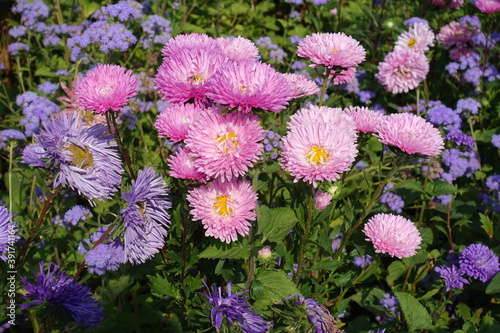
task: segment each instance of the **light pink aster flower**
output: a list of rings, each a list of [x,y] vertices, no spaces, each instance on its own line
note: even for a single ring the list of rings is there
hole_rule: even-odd
[[[212,236],[224,242],[229,243],[237,240],[239,235],[245,236],[248,235],[251,223],[256,217],[255,209],[256,205],[257,195],[252,189],[249,181],[234,179],[228,182],[223,182],[219,179],[216,180],[206,185],[195,188],[189,191],[187,197],[191,210],[191,214],[195,220],[201,220],[203,225],[206,230],[206,236]]]
[[[304,96],[313,95],[317,95],[321,92],[318,86],[314,81],[310,80],[305,76],[300,74],[286,73],[288,74],[283,74],[287,80],[291,89],[292,89],[292,93],[291,98],[296,99],[294,98],[299,98]]]
[[[198,171],[195,166],[195,158],[189,154],[189,150],[184,148],[179,148],[175,155],[171,156],[168,160],[170,170],[170,176],[174,178],[183,179],[189,179],[201,182],[202,183],[206,183],[209,178],[206,174]]]
[[[314,194],[314,202],[316,207],[320,210],[324,210],[330,203],[333,198],[331,194],[327,192],[323,192],[322,190],[318,189],[317,189]]]
[[[424,80],[429,71],[429,63],[427,57],[421,52],[416,52],[406,49],[396,49],[385,56],[384,61],[378,64],[378,72],[375,76],[385,89],[394,94],[404,92],[406,93],[415,88]]]
[[[193,99],[196,104],[205,102],[206,98],[207,86],[207,82],[222,65],[230,60],[219,51],[216,51],[200,48],[198,49],[192,49],[182,50],[164,60],[158,69],[158,73],[155,77],[155,83],[159,93],[164,96],[161,98],[173,103],[183,103]]]
[[[408,154],[416,154],[428,156],[438,156],[444,147],[444,141],[438,129],[421,117],[410,113],[401,113],[399,114],[392,114],[384,117],[378,123],[376,127],[376,132],[375,136],[379,137],[379,141],[387,145],[393,146]]]
[[[485,13],[493,13],[499,11],[500,11],[500,1],[498,0],[472,0],[473,4],[482,12]]]
[[[364,49],[357,40],[342,33],[314,33],[310,36],[307,36],[298,44],[297,55],[308,59],[314,63],[309,66],[313,68],[322,65],[328,68],[339,67],[348,68],[358,66],[361,62],[365,60],[366,53]]]
[[[283,138],[283,146],[279,162],[284,169],[289,172],[295,177],[294,182],[298,182],[301,179],[317,187],[319,181],[334,181],[340,178],[341,173],[349,170],[357,154],[356,143],[356,138],[346,131],[339,127],[329,124],[321,122],[309,123],[296,127]]]
[[[218,103],[225,105],[229,105],[230,110],[237,107],[240,112],[249,112],[254,108],[258,108],[275,112],[279,112],[282,109],[286,108],[291,97],[292,91],[284,75],[276,71],[268,64],[246,60],[237,62],[229,63],[215,73],[207,84],[207,97]]]
[[[178,142],[184,140],[187,136],[188,130],[190,126],[194,122],[196,118],[203,110],[200,106],[188,103],[186,104],[176,104],[168,106],[165,110],[159,113],[153,127],[158,130],[159,138],[167,137],[174,142]]]
[[[465,0],[456,0],[446,1],[446,2],[443,0],[432,0],[431,3],[432,4],[437,6],[441,8],[445,7],[448,2],[449,8],[454,9],[458,9],[463,5],[464,1]]]
[[[410,27],[409,31],[403,32],[398,38],[396,42],[395,48],[403,48],[410,49],[417,52],[423,52],[429,50],[429,47],[434,46],[434,40],[435,36],[428,24],[419,23],[415,23]]]
[[[437,41],[442,44],[444,48],[449,48],[456,45],[458,47],[462,48],[466,47],[467,43],[473,44],[472,39],[476,34],[480,32],[478,28],[472,27],[472,26],[455,21],[454,21],[442,27],[436,37]]]
[[[182,51],[182,50],[199,49],[201,48],[209,50],[216,51],[220,52],[220,48],[218,44],[215,39],[205,34],[192,33],[190,34],[180,34],[175,37],[170,39],[165,45],[161,51],[161,54],[166,57],[169,57]]]
[[[124,67],[117,65],[107,65],[99,64],[94,68],[87,72],[85,76],[76,82],[75,91],[76,98],[79,105],[87,110],[91,110],[103,114],[110,110],[114,111],[118,111],[127,104],[129,99],[137,94],[137,87],[138,85],[136,77],[132,75],[132,70],[127,71]]]
[[[337,85],[349,83],[355,78],[356,74],[356,68],[352,67],[345,70],[341,71],[335,75],[333,82],[334,85]],[[330,80],[333,76],[333,73],[329,76]]]
[[[373,243],[377,253],[388,253],[390,256],[399,258],[410,257],[416,254],[416,250],[420,248],[419,244],[423,241],[418,230],[412,222],[404,217],[391,214],[379,214],[372,217],[364,226],[363,233],[369,238],[365,239]]]
[[[262,140],[264,131],[260,124],[258,117],[252,114],[232,113],[222,115],[219,111],[213,110],[202,112],[196,121],[190,128],[185,142],[191,156],[195,158],[194,162],[197,170],[204,173],[210,177],[217,178],[221,178],[221,181],[230,180],[234,177],[243,176],[253,164],[257,161],[262,153],[263,145],[259,142]]]
[[[255,44],[251,40],[244,38],[240,36],[236,37],[220,37],[216,39],[216,41],[220,47],[223,53],[231,60],[236,61],[247,60],[251,60],[255,61],[260,58],[258,50]]]
[[[356,125],[356,131],[366,133],[372,133],[376,131],[376,126],[383,117],[381,113],[371,110],[366,107],[352,106],[348,106],[350,107],[344,109],[344,111],[347,115],[351,116],[354,121]]]

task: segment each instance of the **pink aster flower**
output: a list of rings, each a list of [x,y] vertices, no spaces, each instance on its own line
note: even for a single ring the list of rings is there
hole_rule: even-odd
[[[493,13],[499,11],[500,11],[500,1],[498,0],[472,0],[473,4],[483,13]]]
[[[92,125],[101,124],[106,124],[106,118],[104,114],[101,114],[90,111],[86,111],[84,107],[79,105],[77,102],[77,98],[74,92],[74,83],[69,89],[63,82],[59,83],[66,94],[66,96],[62,96],[57,98],[58,101],[65,106],[65,109],[61,110],[57,116],[64,114],[71,114],[76,111],[82,118],[84,122],[83,128],[87,128],[94,126]]]
[[[205,34],[192,33],[190,34],[182,34],[170,39],[165,45],[161,51],[161,54],[166,57],[168,57],[178,53],[184,50],[195,49],[199,49],[201,48],[220,52],[220,48],[218,44],[214,38],[212,38]]]
[[[370,219],[364,226],[363,233],[369,238],[365,239],[373,243],[377,253],[387,253],[392,257],[397,257],[401,259],[405,257],[410,257],[416,254],[416,250],[420,248],[419,244],[423,241],[418,230],[412,222],[404,217],[391,214],[377,214]]]
[[[222,65],[230,60],[220,52],[201,48],[190,48],[192,49],[181,50],[165,59],[158,69],[158,72],[154,80],[159,93],[164,96],[161,98],[167,100],[172,103],[185,103],[192,99],[198,104],[206,101],[207,82]]]
[[[356,74],[356,68],[352,67],[345,70],[341,71],[338,73],[331,73],[329,77],[330,79],[336,74],[334,78],[333,83],[335,85],[337,85],[349,83],[355,78]]]
[[[255,209],[256,205],[257,195],[252,189],[249,181],[245,180],[241,181],[236,179],[226,182],[225,183],[218,179],[206,185],[195,188],[189,191],[187,197],[191,210],[191,214],[195,220],[200,220],[206,230],[206,236],[212,236],[224,242],[229,243],[237,240],[239,235],[245,236],[248,235],[251,223],[256,217]]]
[[[283,75],[287,80],[291,89],[292,89],[292,93],[291,98],[296,99],[294,98],[299,98],[304,96],[313,95],[317,95],[321,92],[318,86],[314,81],[308,80],[306,76],[299,74],[288,73]]]
[[[444,48],[449,48],[456,45],[456,46],[461,48],[466,47],[467,43],[473,44],[472,39],[478,32],[479,34],[479,29],[466,24],[461,23],[456,21],[454,21],[442,27],[436,37],[437,41],[442,44]]]
[[[218,103],[225,105],[229,105],[230,110],[237,107],[240,112],[249,112],[254,108],[258,108],[275,112],[278,112],[286,107],[291,98],[292,92],[287,80],[283,74],[277,72],[268,64],[246,60],[237,62],[229,63],[214,74],[207,84],[207,97]]]
[[[445,7],[447,4],[448,2],[449,8],[454,9],[458,9],[463,5],[464,1],[465,0],[456,0],[446,1],[446,2],[443,0],[432,0],[430,4],[435,5],[441,8]]]
[[[313,33],[312,36],[306,36],[299,44],[297,50],[297,55],[308,59],[314,63],[309,66],[314,68],[320,65],[330,68],[339,67],[348,68],[358,66],[365,58],[366,53],[364,49],[357,40],[342,33]]]
[[[408,154],[418,154],[428,156],[438,156],[444,147],[444,141],[438,129],[421,117],[410,113],[401,113],[384,116],[382,120],[377,123],[375,136],[379,137],[379,141],[387,145],[393,146]]]
[[[327,192],[323,192],[323,191],[319,189],[315,191],[314,196],[314,202],[316,207],[320,210],[324,210],[330,203],[333,198],[331,194]]]
[[[240,36],[236,37],[220,37],[216,39],[216,41],[223,53],[231,60],[236,61],[247,60],[251,60],[255,61],[260,58],[258,50],[255,44],[250,40]]]
[[[202,183],[206,183],[209,178],[206,174],[197,170],[194,162],[195,158],[189,154],[189,150],[184,148],[179,148],[175,155],[171,156],[168,160],[170,170],[170,176],[174,178],[183,179],[189,179],[197,181]]]
[[[158,131],[160,138],[167,137],[174,142],[179,142],[183,140],[187,137],[188,130],[190,126],[194,122],[196,118],[203,110],[199,105],[189,104],[177,104],[171,105],[159,114],[154,124],[154,126]]]
[[[204,111],[190,128],[185,143],[190,152],[190,155],[194,157],[194,163],[198,171],[204,173],[210,177],[223,179],[220,181],[230,180],[234,177],[243,176],[253,164],[258,160],[263,148],[260,142],[263,138],[264,130],[260,125],[258,117],[251,114],[235,113],[231,113],[223,115],[218,111],[214,110]]]
[[[366,107],[352,106],[348,106],[350,107],[344,109],[344,111],[347,115],[351,116],[354,121],[356,125],[356,131],[366,133],[372,133],[376,131],[376,127],[378,123],[383,117],[381,113],[371,110]]]
[[[423,52],[429,50],[429,47],[434,46],[434,40],[435,36],[428,24],[419,23],[415,23],[410,27],[409,31],[403,32],[398,38],[395,48],[410,49],[417,52]]]
[[[110,110],[114,111],[118,111],[128,103],[128,99],[137,95],[137,88],[138,84],[136,78],[132,75],[132,71],[127,71],[124,67],[117,65],[107,65],[99,64],[89,72],[75,84],[75,94],[79,105],[87,110],[91,110],[103,114]]]
[[[415,88],[424,80],[429,71],[429,63],[427,57],[421,52],[416,52],[406,49],[396,49],[388,54],[387,54],[383,62],[379,63],[378,68],[378,72],[375,76],[385,89],[394,94],[404,92],[406,93]]]
[[[295,177],[294,182],[298,182],[301,179],[317,187],[319,181],[334,181],[340,178],[342,172],[349,170],[357,154],[356,143],[356,137],[341,128],[327,123],[317,122],[315,123],[307,123],[303,125],[295,127],[283,139],[283,146],[279,162],[284,169],[289,172]]]

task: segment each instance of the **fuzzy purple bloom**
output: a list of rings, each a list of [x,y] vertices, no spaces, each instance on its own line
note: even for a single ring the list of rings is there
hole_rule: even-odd
[[[446,290],[447,291],[451,290],[451,288],[455,288],[462,289],[465,284],[469,284],[468,280],[462,277],[464,273],[458,266],[454,265],[447,265],[445,266],[435,267],[434,270],[439,273],[441,278],[444,279]]]
[[[1,130],[0,133],[0,149],[1,149],[7,146],[7,142],[10,140],[19,140],[24,141],[26,140],[26,136],[21,132],[17,130],[13,129],[7,129],[5,130]]]
[[[76,205],[65,213],[63,220],[66,225],[69,226],[75,226],[77,225],[79,221],[85,221],[88,217],[92,217],[92,215],[89,209],[85,207],[80,205]]]
[[[22,107],[22,110],[25,117],[19,121],[25,128],[25,135],[28,136],[39,133],[40,129],[40,124],[46,122],[51,114],[59,112],[59,107],[54,103],[44,97],[39,96],[33,92],[29,91],[16,97],[16,104]]]
[[[500,271],[499,257],[486,246],[481,244],[471,244],[461,251],[459,259],[460,265],[460,269],[467,275],[475,279],[478,279],[484,283],[491,279],[496,273]]]
[[[364,256],[356,257],[354,258],[352,262],[354,265],[364,269],[365,268],[369,266],[373,261],[372,257],[369,255],[362,255]]]

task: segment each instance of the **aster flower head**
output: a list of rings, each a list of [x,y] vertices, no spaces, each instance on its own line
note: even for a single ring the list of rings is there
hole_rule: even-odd
[[[108,65],[98,64],[95,68],[91,70],[82,78],[76,83],[75,90],[75,94],[77,97],[77,102],[85,109],[94,111],[98,113],[104,114],[108,111],[118,111],[124,107],[128,102],[129,98],[137,95],[137,88],[138,84],[136,79],[132,74],[131,70],[127,71],[124,67],[117,65]]]
[[[440,276],[445,281],[446,291],[450,291],[452,287],[455,288],[462,289],[465,284],[469,284],[469,281],[461,276],[465,273],[456,265],[444,265],[446,266],[435,267],[434,269]]]
[[[308,59],[313,63],[309,67],[316,67],[322,65],[331,69],[335,67],[348,68],[358,66],[361,62],[365,60],[366,53],[364,49],[357,40],[342,33],[314,33],[304,38],[299,44],[297,50],[297,55]]]
[[[406,93],[415,88],[425,79],[429,71],[429,63],[427,58],[423,52],[415,52],[409,49],[399,49],[397,48],[385,56],[384,61],[378,64],[378,72],[375,76],[385,89],[393,94],[405,92]]]
[[[337,328],[335,319],[331,315],[327,309],[317,301],[311,298],[306,298],[299,294],[289,296],[287,300],[291,299],[295,299],[295,305],[301,306],[305,311],[310,322],[316,333],[334,333],[343,332],[338,328]]]
[[[33,301],[29,303],[21,305],[21,309],[39,305],[44,305],[52,318],[55,314],[61,316],[63,320],[72,320],[78,324],[88,327],[94,328],[99,327],[103,319],[103,309],[93,297],[90,288],[81,284],[77,284],[73,277],[69,277],[64,271],[59,270],[59,266],[48,264],[47,273],[44,272],[43,262],[39,263],[40,273],[36,277],[36,281],[34,284],[30,283],[26,277],[20,277],[26,293],[23,298]]]
[[[465,48],[467,43],[472,44],[472,40],[475,35],[481,31],[476,28],[460,22],[453,21],[448,24],[442,27],[436,37],[437,41],[442,44],[444,48],[449,48],[453,46],[456,46],[460,48]]]
[[[382,120],[384,116],[379,112],[371,110],[366,107],[352,106],[348,106],[350,107],[344,109],[344,112],[351,117],[356,125],[356,131],[364,133],[371,133],[375,132],[376,127],[378,123]]]
[[[490,280],[496,273],[500,271],[499,257],[485,245],[481,244],[471,244],[461,251],[459,259],[460,269],[463,273],[475,279],[477,279],[484,283]]]
[[[283,75],[287,80],[292,91],[291,98],[296,99],[304,96],[313,95],[319,95],[320,90],[317,84],[313,81],[309,80],[306,76],[299,74],[288,73]]]
[[[203,110],[199,105],[188,103],[184,104],[175,104],[171,105],[164,110],[160,112],[153,126],[158,130],[159,136],[161,138],[167,137],[174,142],[179,142],[186,139],[189,128],[194,122],[197,117]]]
[[[162,56],[169,57],[182,51],[182,50],[199,49],[201,48],[212,51],[220,52],[220,47],[214,38],[212,38],[205,34],[192,33],[190,34],[181,34],[169,40],[165,45],[161,51]]]
[[[268,64],[247,60],[237,62],[232,62],[227,64],[216,72],[207,84],[207,97],[213,101],[224,105],[228,105],[230,109],[237,107],[239,111],[249,113],[253,107],[275,112],[285,109],[292,95],[292,91],[284,75],[276,71]]]
[[[3,206],[0,206],[0,261],[7,261],[7,256],[3,253],[7,252],[9,241],[12,241],[15,234],[16,228],[16,224],[12,221],[12,217],[9,213],[7,207]]]
[[[317,189],[314,194],[314,201],[316,208],[320,210],[324,210],[330,203],[333,198],[332,194],[323,191],[319,189]]]
[[[255,220],[256,216],[255,210],[257,198],[257,194],[252,189],[250,183],[246,180],[241,181],[236,179],[224,182],[217,179],[212,182],[189,191],[187,197],[191,210],[191,214],[195,220],[200,220],[206,230],[205,234],[219,239],[224,242],[229,243],[237,240],[239,235],[245,236],[248,235],[251,222]]]
[[[167,196],[168,192],[166,184],[160,175],[156,173],[152,167],[139,170],[136,181],[132,181],[132,187],[128,193],[123,193],[123,199],[128,204],[126,208],[122,209],[120,213],[124,222],[124,246],[125,256],[130,263],[135,264],[143,263],[155,255],[164,245],[165,239],[167,232],[166,228],[170,227],[170,216],[167,211],[172,206]]]
[[[220,177],[221,181],[228,180],[239,176],[243,176],[253,164],[258,161],[259,157],[262,153],[262,146],[261,142],[264,131],[260,125],[258,116],[251,114],[244,114],[239,112],[222,115],[218,110],[212,109],[208,109],[201,114],[194,124],[190,128],[185,143],[190,155],[195,158],[194,163],[198,171],[203,173],[211,177]]]
[[[401,259],[405,257],[410,257],[416,254],[416,250],[420,248],[419,244],[423,241],[418,230],[412,222],[404,217],[391,214],[377,214],[370,219],[364,226],[363,232],[368,238],[365,240],[373,242],[375,248],[375,252],[380,253],[386,253],[393,257],[397,257]]]
[[[175,154],[168,159],[168,163],[170,170],[170,176],[174,178],[183,179],[188,179],[197,181],[202,183],[206,183],[209,178],[206,174],[197,170],[195,164],[195,158],[190,154],[188,149],[180,147]]]
[[[217,44],[219,45],[221,50],[229,59],[233,61],[250,60],[257,61],[260,57],[258,50],[254,43],[250,40],[240,36],[236,37],[233,36],[229,37],[220,37],[216,39]]]
[[[500,2],[497,0],[472,0],[472,2],[482,13],[486,13],[488,14],[500,11]]]
[[[434,46],[434,42],[435,36],[428,24],[419,23],[415,23],[410,27],[409,31],[404,32],[398,37],[395,48],[411,49],[416,52],[421,52],[429,50],[429,47]]]
[[[444,141],[438,129],[421,117],[408,113],[401,113],[399,114],[393,114],[386,116],[377,124],[375,136],[379,137],[380,142],[397,148],[408,154],[417,154],[427,156],[438,156],[444,147]]]

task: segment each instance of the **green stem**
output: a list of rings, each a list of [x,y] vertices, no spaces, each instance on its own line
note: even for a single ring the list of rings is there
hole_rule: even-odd
[[[249,259],[249,269],[246,282],[245,283],[245,290],[249,289],[250,288],[255,270],[255,255],[251,255]],[[257,191],[258,179],[260,172],[256,169],[255,172],[252,178],[252,187],[254,191]],[[252,254],[254,245],[253,236],[253,231],[251,227],[250,230],[248,237],[250,251]],[[260,216],[259,211],[259,207],[257,204],[255,209],[257,217],[259,217]]]
[[[348,287],[345,288],[335,302],[334,308],[338,308],[337,307],[343,299],[346,294],[350,288],[354,287],[365,275],[377,262],[377,258],[374,258],[371,264],[364,268],[360,274],[350,283]]]
[[[16,70],[18,77],[22,92],[25,93],[26,91],[23,80],[22,72],[20,68],[21,68],[20,61],[18,56],[15,57],[16,61]]]
[[[295,282],[297,286],[300,281],[300,277],[302,273],[303,269],[304,261],[304,254],[305,248],[308,238],[310,229],[312,225],[313,220],[312,216],[314,201],[312,193],[308,198],[307,207],[307,215],[308,215],[304,231],[300,245],[299,249],[298,262],[297,272],[295,276]]]
[[[327,88],[328,79],[331,72],[331,70],[330,68],[326,68],[325,70],[325,74],[321,91],[320,96],[319,106],[322,106],[324,98],[325,93]]]
[[[115,113],[112,111],[108,111],[106,112],[106,116],[109,132],[116,138],[118,145],[119,150],[123,157],[131,176],[135,181],[136,177],[129,159],[122,141],[120,135],[117,124],[116,119]]]

